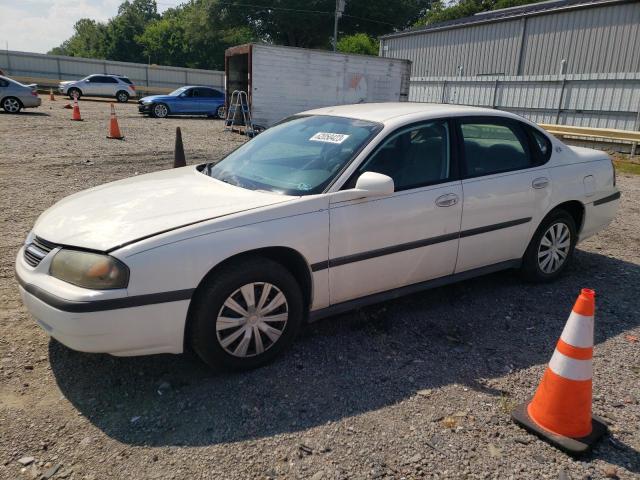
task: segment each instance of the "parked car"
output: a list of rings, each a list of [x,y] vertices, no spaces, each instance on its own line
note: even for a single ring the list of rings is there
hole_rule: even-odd
[[[41,105],[41,100],[38,95],[37,91],[36,84],[25,85],[20,83],[5,76],[0,76],[0,105],[5,112],[10,113],[19,113],[22,108],[34,108]]]
[[[390,298],[508,268],[518,268],[530,281],[547,282],[556,279],[569,266],[576,243],[597,233],[611,222],[620,203],[613,164],[605,152],[567,146],[529,121],[507,112],[463,106],[392,103],[348,105],[311,110],[283,121],[236,149],[221,161],[136,176],[74,194],[43,212],[18,253],[15,268],[23,301],[43,329],[64,344],[77,350],[125,355],[181,352],[190,345],[207,364],[250,369],[269,361],[290,345],[302,323]]]
[[[126,102],[131,98],[136,98],[136,92],[135,86],[128,77],[122,75],[102,74],[94,74],[77,81],[62,81],[59,85],[59,92],[64,95],[68,95],[72,99],[76,96],[79,98],[83,96],[104,97],[113,97],[119,102]]]
[[[223,91],[214,88],[203,86],[186,86],[177,89],[166,95],[156,95],[144,97],[138,101],[138,107],[139,113],[146,114],[159,118],[164,118],[170,115],[205,115],[222,119],[225,117],[225,95]]]

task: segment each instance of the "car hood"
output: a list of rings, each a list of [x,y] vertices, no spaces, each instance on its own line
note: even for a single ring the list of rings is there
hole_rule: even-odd
[[[66,85],[75,83],[78,81],[60,81],[59,84],[62,85]]]
[[[252,191],[221,182],[201,173],[193,165],[134,177],[110,183],[74,194],[60,201],[41,214],[33,229],[35,235],[53,243],[103,251],[107,251],[132,242],[179,227],[235,213],[288,201],[295,198],[273,193]]]
[[[164,101],[169,101],[174,100],[179,97],[177,97],[168,95],[154,95],[150,96],[147,96],[140,99],[140,102],[145,102]]]

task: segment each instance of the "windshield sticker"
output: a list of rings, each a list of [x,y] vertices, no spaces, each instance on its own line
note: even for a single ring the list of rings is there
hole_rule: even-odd
[[[312,136],[309,140],[311,141],[324,142],[326,143],[341,144],[351,135],[334,133],[322,132],[318,132]]]

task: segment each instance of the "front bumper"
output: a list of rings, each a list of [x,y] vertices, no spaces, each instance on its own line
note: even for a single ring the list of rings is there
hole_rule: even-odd
[[[104,300],[96,300],[94,291],[71,286],[48,275],[48,266],[55,250],[35,268],[28,265],[24,260],[23,247],[19,251],[15,266],[21,297],[26,308],[45,332],[68,347],[83,352],[107,353],[119,356],[127,356],[163,353],[181,353],[183,349],[183,339],[186,316],[189,304],[189,299],[122,308],[117,306],[104,309]],[[83,298],[78,296],[77,292],[82,290],[86,292]],[[111,295],[109,301],[117,303],[118,298]],[[60,284],[60,291],[56,290],[56,284]],[[125,292],[120,298],[128,298]]]
[[[151,104],[144,104],[139,102],[138,105],[138,112],[142,114],[146,114],[150,113],[151,109]]]

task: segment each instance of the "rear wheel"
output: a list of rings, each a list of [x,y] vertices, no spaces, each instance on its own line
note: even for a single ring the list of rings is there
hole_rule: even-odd
[[[74,88],[70,88],[67,93],[69,97],[72,101],[76,96],[79,100],[82,95],[81,91],[77,88],[73,87]]]
[[[523,275],[529,280],[537,282],[545,282],[554,280],[562,274],[571,261],[577,240],[577,229],[573,217],[564,210],[556,210],[548,215],[539,226],[532,239],[523,258],[522,271]]]
[[[304,304],[300,288],[292,274],[280,264],[268,259],[255,257],[250,259],[225,267],[203,285],[194,303],[190,321],[189,340],[194,350],[203,361],[213,367],[224,367],[230,369],[251,369],[268,363],[286,349],[293,341],[302,322]]]
[[[129,94],[127,92],[123,91],[118,91],[116,94],[116,98],[118,102],[123,103],[124,103],[128,102],[129,98]]]
[[[216,111],[216,114],[219,119],[225,119],[226,111],[224,105],[222,105],[218,107]]]
[[[18,98],[12,97],[7,97],[2,100],[2,107],[5,112],[10,113],[19,113],[22,108],[23,108],[22,104]]]

